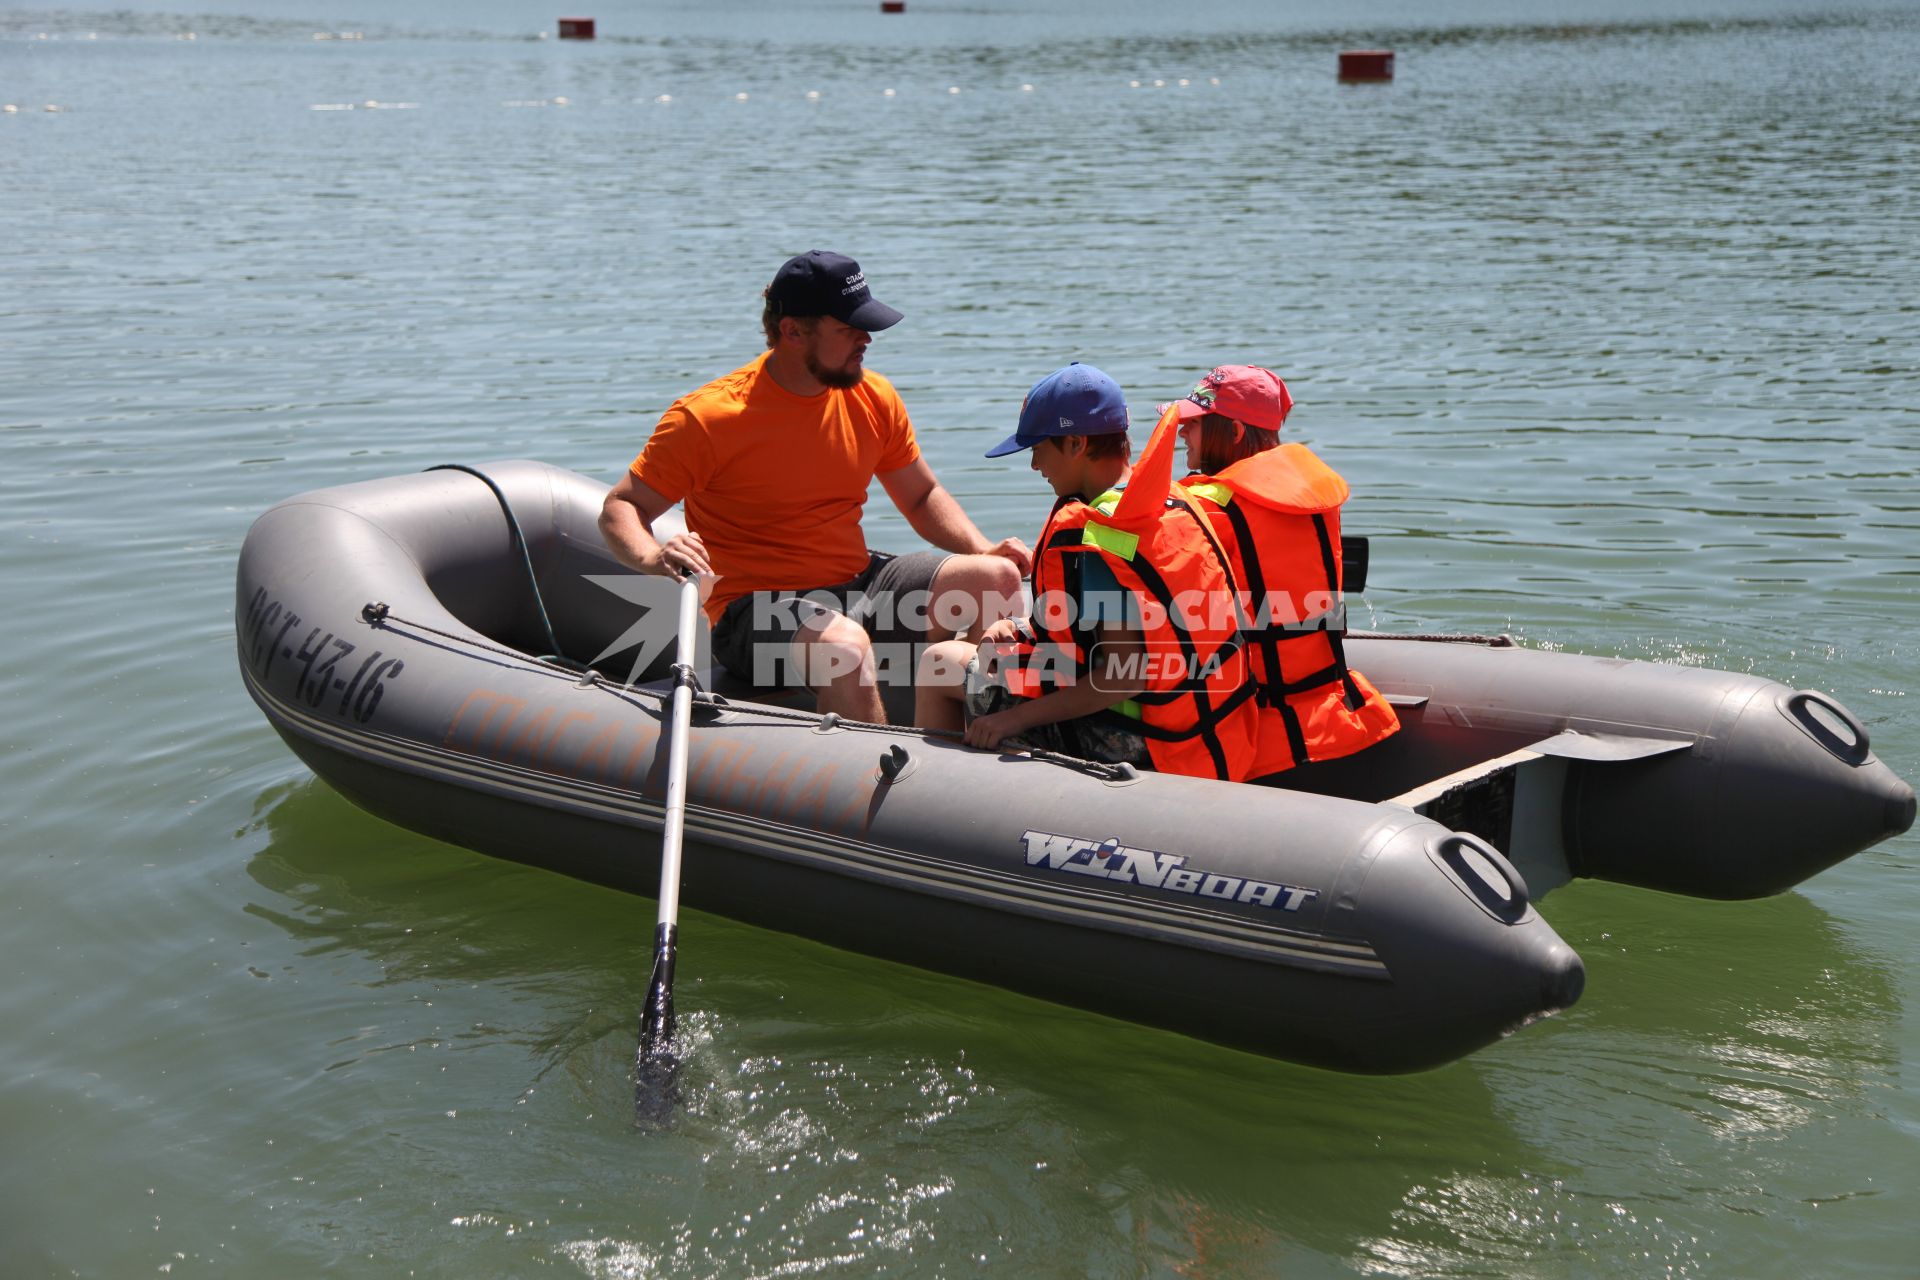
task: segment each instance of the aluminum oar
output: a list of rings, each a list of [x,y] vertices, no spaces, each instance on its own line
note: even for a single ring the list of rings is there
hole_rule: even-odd
[[[640,1014],[635,1091],[635,1118],[658,1123],[665,1120],[676,1100],[677,1053],[672,985],[674,976],[688,762],[688,742],[695,682],[692,664],[699,607],[698,578],[690,574],[681,579],[676,647],[668,722],[668,761],[653,969],[647,995]]]

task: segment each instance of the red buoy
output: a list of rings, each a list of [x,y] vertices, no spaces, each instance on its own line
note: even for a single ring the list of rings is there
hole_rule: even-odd
[[[595,38],[595,18],[573,18],[563,17],[558,20],[558,36],[562,39],[573,39],[590,40]]]
[[[881,0],[881,13],[904,13],[906,7],[905,0]]]
[[[1393,80],[1394,54],[1389,50],[1350,50],[1339,53],[1339,80],[1343,82],[1380,82]]]

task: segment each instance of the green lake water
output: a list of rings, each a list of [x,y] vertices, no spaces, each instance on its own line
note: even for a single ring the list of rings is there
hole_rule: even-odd
[[[530,455],[612,480],[671,399],[757,351],[758,293],[782,257],[819,245],[852,253],[905,320],[868,357],[901,388],[933,467],[989,534],[1034,536],[1047,503],[1036,476],[980,454],[1009,430],[1026,386],[1070,358],[1106,368],[1141,412],[1222,361],[1279,369],[1299,400],[1288,427],[1350,478],[1349,530],[1375,539],[1362,627],[1511,632],[1531,645],[1748,671],[1837,694],[1903,777],[1920,778],[1920,199],[1920,10],[1909,4],[1447,0],[1427,5],[915,0],[897,17],[864,0],[595,3],[595,43],[540,39],[558,13],[494,0],[222,0],[89,11],[0,4],[0,706],[0,1276],[1013,1276],[1878,1277],[1916,1274],[1920,841],[1905,835],[1765,902],[1709,903],[1578,881],[1541,904],[1589,970],[1580,1004],[1444,1070],[1380,1080],[1295,1068],[689,912],[679,999],[694,1040],[690,1112],[664,1135],[635,1133],[629,1107],[635,1013],[646,982],[654,904],[426,841],[364,815],[312,778],[245,697],[233,653],[233,563],[251,518],[297,491],[448,463]],[[1392,85],[1338,85],[1339,49],[1395,49]],[[913,538],[876,490],[869,539],[906,550]]]

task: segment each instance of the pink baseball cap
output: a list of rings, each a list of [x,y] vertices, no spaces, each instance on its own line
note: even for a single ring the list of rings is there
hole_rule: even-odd
[[[1209,413],[1217,413],[1254,428],[1278,431],[1293,407],[1293,400],[1283,380],[1267,368],[1248,365],[1223,365],[1213,369],[1181,400],[1173,402],[1182,421]],[[1163,414],[1169,406],[1163,405],[1159,408]]]

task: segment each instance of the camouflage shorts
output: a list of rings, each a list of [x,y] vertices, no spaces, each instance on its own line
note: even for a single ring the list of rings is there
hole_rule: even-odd
[[[1145,739],[1138,733],[1109,723],[1109,716],[1092,716],[1036,726],[1022,733],[1001,739],[1001,750],[1043,750],[1111,763],[1128,763],[1143,768],[1153,767]],[[978,653],[967,666],[965,711],[969,720],[1010,709],[1021,700],[1009,691],[996,669],[982,674]]]

